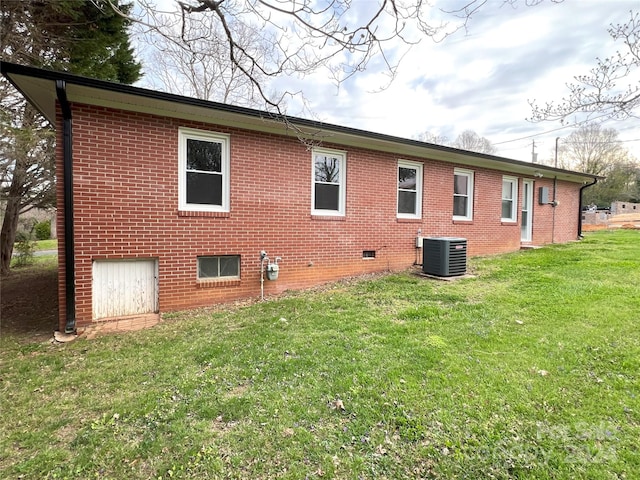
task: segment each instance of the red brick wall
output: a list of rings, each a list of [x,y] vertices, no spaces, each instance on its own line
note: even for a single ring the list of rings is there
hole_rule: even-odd
[[[469,255],[492,254],[520,249],[520,225],[500,223],[502,172],[475,168],[473,222],[452,222],[454,165],[436,161],[424,161],[423,220],[397,220],[396,212],[397,155],[337,146],[347,152],[346,216],[340,218],[311,216],[311,153],[297,139],[83,105],[73,105],[73,137],[76,286],[76,315],[78,326],[92,322],[91,274],[94,259],[157,258],[159,265],[159,311],[170,311],[260,295],[259,250],[266,250],[271,258],[282,256],[279,280],[265,283],[266,296],[360,273],[403,269],[422,259],[414,247],[418,228],[424,236],[459,236],[467,238]],[[231,161],[230,214],[178,213],[178,127],[196,128],[230,135]],[[241,280],[222,283],[197,284],[197,255],[241,255]],[[555,242],[568,241],[577,235],[578,185],[559,182],[556,213]],[[553,206],[534,206],[534,244],[551,243]],[[64,263],[63,208],[59,208],[58,229],[61,267]],[[60,320],[64,319],[64,270],[60,276]],[[62,149],[58,148],[58,194],[62,195]],[[376,259],[362,259],[362,250],[376,250]],[[552,179],[536,180],[535,189],[543,185],[553,187]]]
[[[579,193],[581,185],[563,181],[558,181],[555,187],[557,206],[538,204],[540,187],[547,187],[549,191],[549,201],[554,200],[554,180],[549,177],[535,180],[534,190],[533,244],[540,245],[551,243],[563,243],[577,239],[579,203]]]

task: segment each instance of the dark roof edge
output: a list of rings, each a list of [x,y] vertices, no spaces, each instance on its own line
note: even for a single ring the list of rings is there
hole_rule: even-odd
[[[263,119],[287,121],[289,123],[304,127],[384,141],[411,146],[427,148],[440,151],[460,154],[481,159],[490,160],[513,165],[542,169],[546,171],[582,176],[586,178],[605,178],[595,175],[589,174],[497,156],[469,151],[415,140],[312,120],[267,112],[259,110],[189,97],[108,81],[85,77],[65,72],[50,70],[7,62],[0,60],[0,72],[19,90],[8,74],[23,75],[52,81],[61,80],[76,85],[159,100],[212,109],[230,113]]]

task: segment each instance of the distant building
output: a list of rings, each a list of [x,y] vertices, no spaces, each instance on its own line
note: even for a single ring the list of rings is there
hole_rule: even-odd
[[[582,214],[582,222],[585,231],[609,228],[618,228],[623,227],[638,228],[640,225],[640,204],[620,201],[612,202],[610,209],[598,209],[591,205],[584,208]]]
[[[640,203],[632,203],[628,202],[616,201],[617,202],[612,202],[611,207],[611,214],[616,215],[632,213],[640,213]]]

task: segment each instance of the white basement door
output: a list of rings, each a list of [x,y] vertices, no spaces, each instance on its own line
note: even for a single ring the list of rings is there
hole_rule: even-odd
[[[93,269],[92,292],[93,303],[92,307],[94,320],[105,318],[128,316],[158,312],[158,272],[157,259],[137,259],[135,260],[97,260],[93,262]]]

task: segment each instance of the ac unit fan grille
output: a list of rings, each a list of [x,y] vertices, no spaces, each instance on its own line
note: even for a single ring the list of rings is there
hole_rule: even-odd
[[[462,238],[441,237],[443,238],[425,238],[423,242],[423,272],[435,276],[458,276],[466,274],[467,254],[467,240]]]

